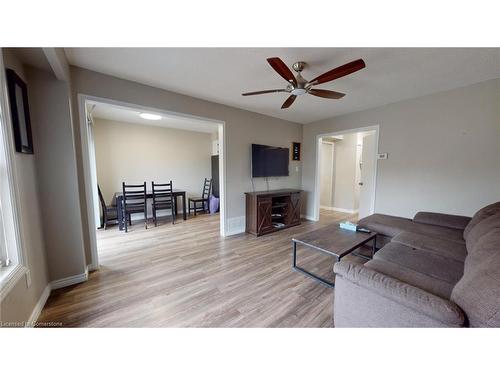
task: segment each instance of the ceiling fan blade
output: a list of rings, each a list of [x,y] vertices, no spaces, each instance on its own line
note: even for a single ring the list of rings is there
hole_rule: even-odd
[[[337,79],[355,72],[362,69],[366,66],[362,58],[357,60],[353,61],[346,64],[333,69],[309,81],[311,85],[316,85],[328,82]]]
[[[264,94],[271,93],[283,92],[287,92],[287,90],[283,89],[274,89],[272,90],[268,90],[258,91],[252,92],[242,93],[242,96],[247,96]]]
[[[345,94],[343,93],[338,92],[329,90],[315,89],[309,89],[308,93],[319,97],[333,99],[339,99],[345,96]]]
[[[283,61],[278,57],[272,57],[267,59],[268,62],[275,71],[287,81],[291,83],[292,81],[294,85],[298,84],[295,77],[291,71]]]
[[[290,107],[292,105],[296,98],[296,95],[290,95],[286,101],[285,101],[281,107],[281,109],[285,109]]]

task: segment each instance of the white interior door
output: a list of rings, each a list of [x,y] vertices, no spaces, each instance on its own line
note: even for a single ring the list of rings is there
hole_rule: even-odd
[[[363,136],[361,159],[362,164],[359,185],[360,185],[359,208],[359,219],[368,216],[374,212],[374,198],[375,190],[374,192],[375,182],[375,134],[372,132]]]

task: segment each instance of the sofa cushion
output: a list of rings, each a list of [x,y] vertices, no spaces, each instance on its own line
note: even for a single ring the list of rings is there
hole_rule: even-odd
[[[472,228],[468,233],[466,241],[467,249],[469,253],[473,252],[475,246],[480,238],[487,233],[495,229],[500,228],[500,212],[496,214],[488,217],[484,219]]]
[[[463,231],[468,224],[472,218],[466,216],[452,215],[440,213],[428,212],[418,212],[413,219],[414,222],[419,223],[441,226],[450,228],[454,229],[458,229]]]
[[[487,218],[500,212],[500,201],[495,203],[491,204],[482,208],[476,212],[467,226],[464,230],[463,234],[466,241],[470,232],[478,223]]]
[[[363,218],[358,222],[359,226],[364,227],[388,237],[393,237],[403,231],[425,234],[426,235],[458,242],[463,243],[463,231],[455,229],[419,223],[417,223],[409,219],[393,216],[381,214],[376,214]]]
[[[459,327],[464,325],[464,315],[460,307],[448,299],[444,299],[426,291],[364,266],[343,260],[334,264],[334,271],[337,275],[336,282],[334,309],[334,326],[353,327]]]
[[[455,284],[439,279],[433,277],[427,274],[402,266],[398,264],[381,259],[373,259],[366,263],[365,266],[376,271],[399,280],[410,285],[412,285],[428,292],[449,300]]]
[[[461,307],[466,314],[469,321],[469,325],[473,327],[500,327],[500,229],[496,229],[480,237],[475,247],[474,252],[467,257],[464,275],[454,288],[452,292],[451,299]]]
[[[409,232],[401,232],[391,240],[393,241],[412,248],[434,252],[445,257],[451,258],[461,262],[464,262],[467,255],[466,244],[453,241],[427,236],[421,234]]]
[[[460,261],[445,257],[432,252],[411,248],[397,243],[391,242],[375,254],[374,259],[383,260],[393,263],[397,265],[429,276],[447,283],[454,285],[459,281],[463,274],[464,264]]]

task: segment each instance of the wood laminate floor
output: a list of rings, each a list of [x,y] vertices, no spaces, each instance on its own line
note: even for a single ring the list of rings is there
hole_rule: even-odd
[[[329,327],[333,325],[332,316],[333,292],[334,291],[291,269],[291,237],[342,220],[356,220],[356,215],[321,210],[320,222],[303,221],[302,225],[261,237],[245,234],[223,238],[219,237],[219,217],[206,215],[191,217],[185,222],[181,220],[174,225],[168,222],[145,230],[143,224],[134,225],[129,233],[119,232],[116,227],[98,231],[97,236],[101,269],[90,274],[88,282],[53,291],[38,320],[42,322],[61,322],[63,327]],[[299,265],[331,279],[333,259],[299,248],[298,253]],[[361,261],[359,257],[349,256],[351,260]]]

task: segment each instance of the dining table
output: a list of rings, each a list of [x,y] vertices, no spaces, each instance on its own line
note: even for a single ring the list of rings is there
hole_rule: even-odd
[[[119,230],[124,230],[123,204],[123,192],[115,192],[113,199],[112,204],[116,204],[117,210],[117,215],[119,227]],[[178,197],[181,197],[182,201],[183,215],[183,220],[187,220],[186,194],[186,191],[177,189],[173,189],[172,193],[174,200],[174,213],[176,217],[178,213]],[[152,191],[146,191],[146,199],[152,199],[153,195]]]

